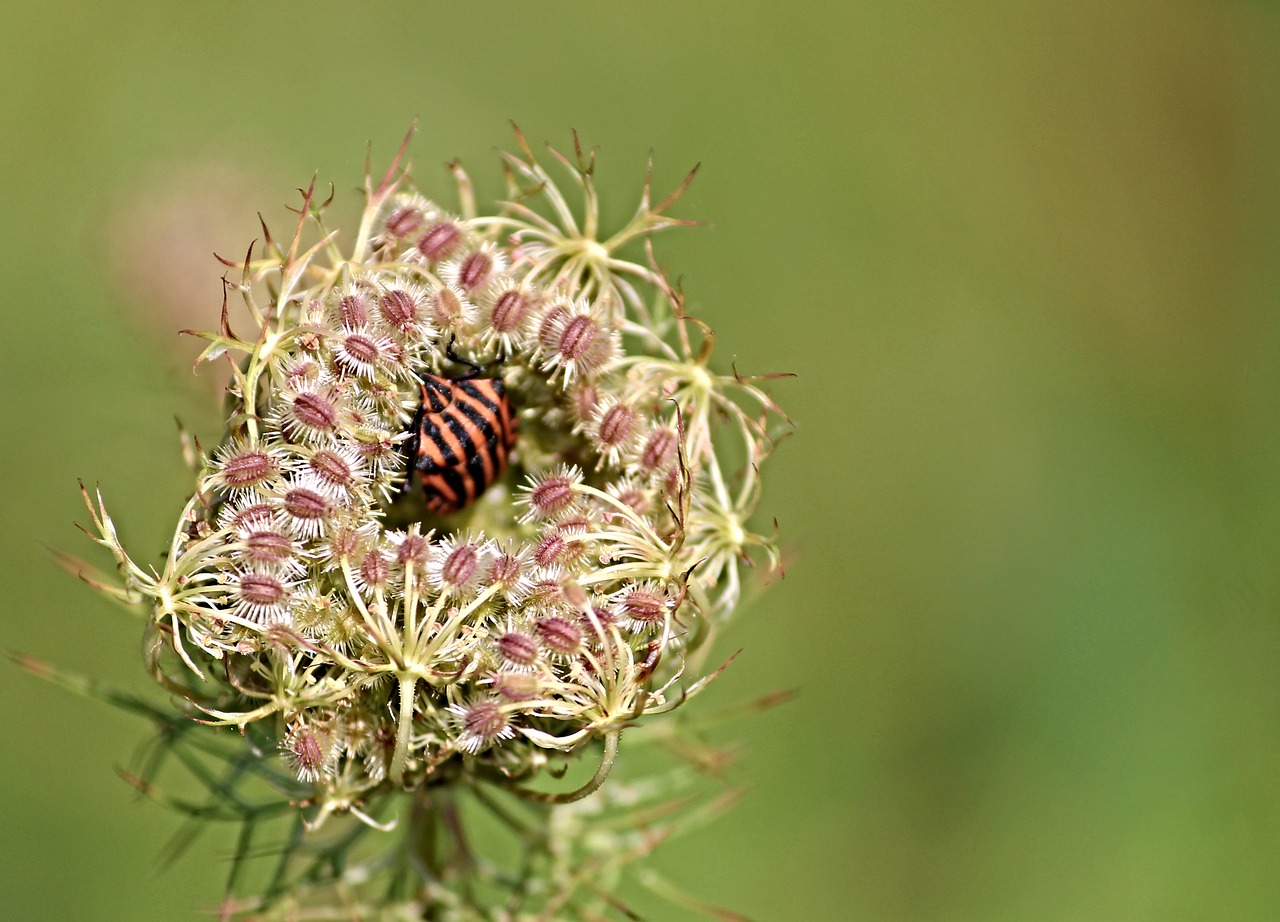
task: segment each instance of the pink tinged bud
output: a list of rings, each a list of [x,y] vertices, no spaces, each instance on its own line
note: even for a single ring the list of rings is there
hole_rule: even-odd
[[[544,370],[556,369],[563,377],[565,387],[580,376],[590,377],[607,365],[616,355],[618,346],[615,335],[604,325],[600,306],[581,301],[570,306],[563,303],[556,304],[546,313],[539,331],[539,353],[547,357],[543,365]]]
[[[630,486],[621,490],[617,495],[618,500],[640,515],[647,515],[651,510],[651,504],[648,494],[642,489],[636,486]]]
[[[578,512],[563,517],[558,520],[555,526],[558,533],[566,536],[571,539],[575,536],[582,537],[587,535],[594,530],[595,524],[591,516],[584,512]]]
[[[336,749],[334,735],[325,729],[296,725],[291,728],[282,747],[285,751],[287,760],[300,780],[314,782],[332,771]]]
[[[584,539],[590,530],[594,528],[595,523],[591,522],[585,527],[577,523],[588,522],[585,516],[574,516],[567,519],[554,533],[563,541],[563,545],[558,549],[556,564],[570,569],[582,562],[587,555],[589,547]]]
[[[457,247],[461,241],[462,235],[461,228],[452,222],[440,222],[431,226],[418,241],[417,250],[429,262],[437,262],[449,256]]]
[[[516,666],[527,667],[533,665],[537,660],[540,650],[537,639],[530,635],[516,631],[509,631],[498,638],[495,643],[498,652],[503,659]]]
[[[385,345],[383,351],[385,359],[391,364],[403,366],[407,360],[407,354],[404,346],[397,342],[391,341]]]
[[[361,333],[352,333],[343,338],[342,349],[342,354],[353,364],[368,366],[376,364],[382,357],[382,349],[377,341]]]
[[[266,452],[258,449],[246,449],[234,453],[227,457],[222,467],[222,478],[228,487],[234,490],[247,489],[258,485],[275,476],[279,469],[276,460]]]
[[[530,303],[525,293],[518,289],[509,289],[500,294],[493,307],[490,323],[492,330],[499,334],[511,334],[521,327],[526,319],[530,309]]]
[[[506,553],[502,553],[497,556],[491,565],[488,574],[488,581],[503,586],[510,586],[518,583],[523,574],[523,563],[518,556]]]
[[[569,508],[574,503],[577,477],[568,472],[546,477],[535,483],[527,496],[531,513],[544,517],[553,516]]]
[[[297,356],[288,366],[285,373],[288,386],[295,388],[301,388],[319,379],[322,372],[321,366],[315,360],[305,356]]]
[[[456,587],[465,585],[475,573],[479,561],[479,557],[476,547],[470,544],[463,544],[454,549],[445,560],[441,568],[440,578],[443,583]]]
[[[620,604],[623,615],[633,621],[655,626],[664,620],[668,607],[668,602],[665,596],[653,591],[644,589],[633,589],[622,597]]]
[[[457,276],[457,284],[465,291],[470,293],[483,286],[491,277],[494,267],[493,257],[487,252],[482,249],[467,256],[462,262],[458,269]]]
[[[557,352],[567,360],[574,360],[582,358],[588,352],[598,336],[600,331],[594,320],[588,316],[580,316],[575,317],[566,324],[558,339],[556,346]]]
[[[371,335],[368,331],[361,330],[348,333],[341,337],[334,352],[334,360],[343,372],[372,380],[380,367],[384,366],[390,359],[391,341],[383,337]]]
[[[341,298],[339,302],[339,313],[342,325],[345,329],[358,329],[367,325],[369,317],[367,305],[364,298],[359,293],[352,293]]]
[[[583,632],[577,625],[565,619],[556,617],[544,617],[538,619],[535,626],[538,636],[546,648],[556,654],[567,656],[576,653],[582,644]]]
[[[242,598],[251,605],[272,606],[280,604],[286,596],[287,592],[286,588],[280,580],[268,573],[250,572],[242,575],[239,582],[239,591]]]
[[[316,452],[308,461],[309,468],[322,482],[339,490],[344,491],[351,489],[356,483],[355,472],[349,462],[338,453],[328,450],[322,450]]]
[[[286,492],[284,500],[287,513],[291,516],[302,520],[319,519],[325,517],[331,510],[331,506],[327,498],[317,492],[307,488],[299,487]]]
[[[610,606],[603,604],[596,604],[592,606],[592,611],[601,624],[605,626],[618,623],[619,619],[618,613]]]
[[[598,393],[594,385],[588,382],[584,382],[573,390],[572,397],[574,412],[577,419],[584,422],[591,419],[595,414],[599,401]]]
[[[289,536],[273,530],[260,530],[251,532],[244,539],[244,555],[253,563],[260,566],[282,566],[292,561],[297,547]]]
[[[285,512],[293,522],[299,533],[308,537],[317,535],[323,531],[326,520],[331,514],[334,508],[332,502],[322,494],[306,487],[296,487],[284,493],[283,504]]]
[[[455,705],[449,708],[456,716],[461,726],[462,732],[457,745],[466,752],[478,753],[500,739],[507,739],[515,735],[503,707],[496,699],[485,698],[467,705]]]
[[[547,352],[557,351],[560,335],[560,329],[564,320],[571,313],[568,307],[561,303],[556,303],[549,309],[543,319],[538,331],[538,343],[540,348]]]
[[[301,392],[294,401],[294,407],[295,415],[299,421],[310,428],[317,429],[332,429],[337,421],[337,411],[333,403],[323,396],[314,392]]]
[[[548,609],[561,606],[564,600],[562,587],[557,579],[543,579],[532,582],[525,598],[527,607],[535,609]]]
[[[598,430],[598,439],[602,446],[607,449],[615,448],[624,444],[632,434],[636,418],[636,414],[633,409],[625,404],[617,404],[612,406],[602,415]]]
[[[563,536],[557,533],[553,533],[544,536],[537,544],[534,551],[534,562],[539,566],[545,567],[550,566],[560,561],[567,555],[568,543]]]
[[[378,588],[386,585],[389,578],[389,567],[387,559],[376,547],[366,555],[360,566],[360,576],[365,585],[371,588]]]
[[[298,762],[300,774],[318,774],[323,767],[325,759],[323,750],[316,736],[309,731],[303,731],[295,735],[290,748]]]
[[[537,696],[540,690],[540,682],[537,676],[531,673],[523,672],[502,672],[493,677],[492,686],[497,694],[508,700],[521,702],[531,700]]]
[[[396,559],[397,563],[406,568],[411,567],[421,568],[425,566],[430,554],[430,544],[426,537],[420,534],[409,533],[404,536],[397,549]]]
[[[330,553],[333,558],[339,560],[348,560],[354,558],[365,540],[366,535],[357,528],[349,525],[345,525],[334,529],[327,539]]]
[[[303,390],[295,394],[290,402],[284,415],[283,426],[288,433],[297,438],[314,438],[330,435],[335,431],[338,421],[338,410],[335,404],[325,395],[317,391]]]
[[[490,701],[479,701],[468,708],[464,718],[464,724],[467,732],[485,739],[495,739],[507,725],[507,720],[500,705],[496,702]]]
[[[237,508],[227,519],[225,525],[238,531],[270,526],[276,518],[277,510],[275,506],[266,502],[257,502]]]
[[[423,215],[416,207],[406,206],[396,210],[387,218],[384,226],[387,234],[399,238],[406,237],[420,228],[423,222]]]
[[[398,468],[400,463],[403,459],[397,444],[385,433],[380,433],[377,437],[370,440],[357,442],[354,449],[358,455],[369,468],[376,473]]]
[[[456,291],[448,287],[441,287],[431,296],[430,303],[431,312],[438,326],[445,329],[456,328],[466,324],[466,307]]]
[[[408,332],[420,321],[419,306],[415,298],[405,290],[393,289],[383,293],[379,300],[380,313],[387,326],[402,333]]]
[[[668,428],[662,427],[653,430],[646,440],[638,461],[640,468],[648,472],[661,472],[670,467],[675,456],[678,440],[676,432]]]
[[[634,409],[624,403],[608,402],[599,407],[591,419],[588,432],[600,457],[597,467],[620,465],[623,457],[630,456],[640,435],[640,417]]]
[[[254,571],[238,573],[234,586],[236,602],[233,611],[237,616],[262,624],[286,620],[291,590],[288,584],[278,577],[270,573]]]

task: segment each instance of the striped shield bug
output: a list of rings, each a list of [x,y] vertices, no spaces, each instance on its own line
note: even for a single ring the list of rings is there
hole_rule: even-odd
[[[412,423],[406,448],[412,469],[419,472],[428,509],[438,514],[457,512],[473,502],[504,473],[516,434],[516,419],[503,381],[499,378],[480,378],[481,367],[457,358],[450,348],[449,359],[472,367],[470,372],[458,377],[446,377],[420,372],[421,402]]]

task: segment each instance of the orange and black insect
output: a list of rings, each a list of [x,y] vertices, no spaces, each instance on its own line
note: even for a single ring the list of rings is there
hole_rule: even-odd
[[[472,365],[472,372],[460,377],[443,377],[427,373],[420,374],[422,401],[412,423],[406,448],[413,469],[419,472],[428,509],[439,514],[457,512],[473,502],[504,473],[516,434],[516,419],[502,379],[478,377],[481,367]]]

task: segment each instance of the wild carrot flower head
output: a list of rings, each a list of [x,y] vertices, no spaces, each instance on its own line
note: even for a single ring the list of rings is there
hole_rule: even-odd
[[[666,214],[683,189],[654,205],[647,180],[639,210],[621,230],[601,234],[592,156],[558,157],[582,195],[578,214],[519,135],[520,154],[504,154],[510,189],[496,212],[477,213],[468,178],[455,163],[461,209],[442,206],[414,189],[398,158],[380,182],[366,176],[366,204],[356,228],[330,231],[312,188],[305,193],[292,236],[233,266],[227,292],[244,300],[257,328],[208,332],[203,360],[233,359],[226,428],[209,454],[189,443],[196,478],[163,565],[155,570],[126,553],[99,499],[91,504],[97,540],[113,552],[125,582],[119,594],[146,609],[150,622],[148,663],[157,680],[204,723],[236,729],[270,785],[301,809],[308,827],[342,814],[380,828],[409,790],[436,804],[445,791],[483,784],[544,800],[574,800],[604,783],[625,728],[673,709],[702,687],[706,646],[739,599],[744,566],[777,562],[775,545],[749,528],[760,495],[759,471],[786,419],[754,379],[713,372],[711,332],[687,316],[681,294],[653,263],[649,237],[683,222]],[[590,784],[562,796],[531,791],[554,767],[603,743],[604,756]],[[442,896],[425,888],[419,909]]]

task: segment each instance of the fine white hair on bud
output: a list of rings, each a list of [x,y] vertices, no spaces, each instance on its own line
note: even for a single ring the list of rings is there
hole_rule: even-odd
[[[305,539],[315,539],[326,533],[332,526],[332,521],[339,508],[339,504],[332,496],[324,481],[313,473],[306,473],[293,478],[284,486],[278,497],[278,509],[294,534]]]
[[[526,282],[506,276],[498,276],[476,298],[478,306],[478,321],[483,337],[483,345],[487,348],[496,348],[504,355],[511,355],[527,347],[538,304],[538,290]]]
[[[396,354],[394,346],[391,340],[363,326],[353,329],[342,329],[333,335],[331,344],[335,364],[342,373],[371,379],[394,362]]]
[[[350,496],[354,490],[366,483],[368,478],[364,459],[352,445],[335,445],[317,449],[310,452],[298,469],[311,475],[309,481],[335,500]]]
[[[576,489],[583,480],[582,471],[573,465],[561,464],[548,471],[529,477],[526,485],[521,488],[523,495],[519,502],[527,508],[520,518],[521,523],[537,521],[551,521],[572,511],[576,505],[577,497]]]
[[[634,453],[645,422],[640,414],[630,403],[607,397],[603,402],[597,402],[585,428],[587,435],[599,457],[597,467],[619,467],[624,459]]]
[[[217,524],[218,528],[226,532],[238,532],[247,529],[272,528],[279,523],[283,525],[284,520],[275,504],[266,500],[256,492],[249,492],[230,503],[224,503],[218,511]]]
[[[469,703],[453,705],[449,708],[458,729],[458,747],[462,752],[474,755],[500,741],[511,739],[515,733],[507,712],[510,705],[505,705],[495,698],[483,697]]]
[[[213,471],[210,485],[224,489],[235,496],[262,487],[275,480],[280,473],[283,455],[279,449],[264,445],[251,446],[237,442],[230,442],[216,452],[211,466]]]
[[[535,630],[544,650],[559,658],[569,658],[580,652],[585,635],[583,629],[572,620],[563,617],[545,616],[535,620]]]
[[[468,331],[474,326],[478,313],[477,307],[459,287],[450,283],[438,287],[428,295],[427,301],[429,314],[436,328],[444,333],[455,336]]]
[[[309,723],[303,720],[297,720],[287,730],[280,745],[290,766],[301,781],[314,782],[333,774],[340,751],[336,736],[331,725],[320,722]]]
[[[479,248],[463,254],[441,266],[438,272],[440,278],[463,293],[468,297],[472,297],[505,271],[507,263],[506,257],[497,246],[490,242],[486,242]]]
[[[530,576],[532,551],[528,545],[515,546],[511,539],[503,546],[495,546],[485,579],[487,583],[503,593],[509,605],[518,606],[531,586]]]
[[[294,587],[292,583],[282,575],[275,572],[259,570],[247,570],[234,573],[231,578],[234,603],[231,612],[238,617],[262,625],[276,624],[287,620]]]
[[[436,333],[431,323],[427,302],[427,293],[419,284],[403,279],[393,278],[385,281],[377,297],[377,316],[382,327],[393,336],[412,343],[430,340]]]
[[[393,208],[389,209],[382,221],[384,232],[391,238],[397,240],[407,238],[424,229],[424,223],[438,211],[434,205],[421,196],[416,194],[400,196]]]
[[[491,542],[484,538],[468,533],[445,537],[435,547],[427,566],[428,581],[444,595],[458,597],[474,595],[488,569],[488,562],[492,555]]]
[[[434,219],[417,239],[411,251],[411,255],[433,265],[451,256],[463,245],[465,238],[465,230],[457,219],[444,215],[435,215]]]
[[[655,581],[646,580],[641,582],[628,585],[613,595],[610,600],[622,626],[631,631],[638,632],[654,631],[662,628],[671,611],[671,602],[664,588]]]
[[[660,476],[671,470],[675,464],[679,441],[679,435],[673,427],[659,424],[654,426],[645,434],[633,459],[632,470],[643,474]]]
[[[345,330],[360,330],[368,325],[371,315],[369,294],[363,287],[354,285],[348,285],[338,293],[334,307],[334,320],[339,328]]]
[[[535,634],[509,625],[507,629],[497,636],[492,642],[504,669],[513,669],[521,671],[532,670],[539,661],[541,648],[538,638]]]
[[[291,887],[301,894],[282,911],[345,919],[352,911],[381,918],[598,918],[619,901],[552,867],[599,867],[592,881],[613,880],[637,850],[593,833],[591,817],[629,802],[623,795],[576,813],[572,804],[610,781],[627,728],[657,720],[696,696],[717,673],[708,647],[742,596],[748,578],[780,564],[772,532],[756,533],[762,466],[790,424],[761,384],[718,361],[710,328],[694,318],[653,252],[652,236],[688,222],[671,214],[689,180],[668,195],[655,195],[646,177],[639,208],[619,227],[602,220],[594,154],[578,142],[548,171],[519,132],[514,152],[501,154],[508,188],[502,201],[485,211],[460,164],[449,164],[458,192],[442,206],[416,191],[401,152],[385,173],[366,172],[364,211],[351,227],[334,228],[314,184],[303,192],[291,238],[277,235],[227,273],[227,292],[244,300],[252,329],[224,322],[207,334],[202,362],[232,362],[221,431],[208,453],[191,439],[185,451],[195,475],[162,562],[127,552],[100,499],[89,498],[94,536],[112,555],[124,585],[107,589],[115,599],[148,607],[147,666],[167,694],[181,700],[161,743],[178,749],[207,731],[190,717],[225,729],[180,759],[210,788],[199,815],[241,818],[248,828],[280,810],[301,810],[301,831],[344,815],[376,834],[392,816],[411,816],[409,837],[392,860],[347,866],[368,850],[349,835],[290,839],[264,898],[225,904],[270,919]],[[502,812],[518,799],[563,805],[532,818],[521,844],[539,855],[523,869],[496,869],[487,856],[448,863],[445,843],[460,843],[474,807]],[[710,758],[704,740],[678,742],[675,728],[651,736],[699,759]],[[205,759],[226,759],[224,772],[202,768]],[[352,898],[338,909],[325,887]],[[515,796],[488,799],[490,787]]]
[[[273,527],[269,524],[251,520],[236,529],[240,539],[238,544],[230,545],[237,550],[248,569],[269,572],[277,570],[297,574],[305,568],[300,556],[300,543],[281,527]]]
[[[338,434],[342,419],[342,406],[334,391],[325,385],[303,379],[294,386],[289,386],[282,390],[276,409],[276,424],[286,436],[298,442],[312,443],[331,440]]]
[[[550,303],[543,317],[538,336],[540,351],[544,356],[542,370],[550,373],[552,381],[559,375],[565,387],[579,377],[593,378],[619,356],[620,350],[617,333],[612,327],[607,312],[597,304],[584,299],[572,300],[565,299]]]

